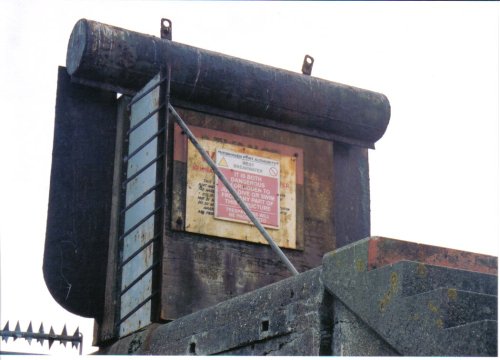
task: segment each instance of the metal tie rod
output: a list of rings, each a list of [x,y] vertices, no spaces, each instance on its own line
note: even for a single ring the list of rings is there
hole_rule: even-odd
[[[211,158],[203,148],[177,112],[169,103],[168,106],[168,110],[174,117],[176,121],[201,155],[237,202],[245,213],[257,228],[272,248],[278,255],[290,271],[295,275],[299,274],[297,270],[283,252],[274,241],[272,238],[239,195],[234,189],[222,172],[220,172],[218,168]]]

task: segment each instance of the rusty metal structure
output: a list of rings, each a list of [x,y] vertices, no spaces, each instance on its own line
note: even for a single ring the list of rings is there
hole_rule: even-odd
[[[173,104],[197,103],[218,108],[224,111],[246,114],[248,121],[259,125],[297,131],[304,134],[371,147],[385,133],[390,117],[390,106],[386,97],[382,94],[312,77],[306,77],[294,73],[163,39],[87,20],[81,20],[76,24],[69,40],[67,58],[67,71],[73,81],[109,89],[123,94],[134,94],[159,72],[161,65],[170,64],[172,73],[171,86]]]
[[[160,38],[83,19],[75,25],[69,41],[66,67],[59,68],[51,184],[43,271],[46,283],[53,297],[67,310],[96,320],[95,345],[107,344],[151,324],[173,320],[288,277],[288,270],[251,224],[236,215],[231,219],[223,212],[231,207],[230,200],[223,209],[224,191],[187,139],[186,133],[192,131],[220,168],[227,161],[219,150],[245,162],[232,164],[227,169],[241,177],[228,183],[245,184],[252,209],[268,209],[257,214],[261,222],[273,209],[275,217],[264,225],[280,247],[282,252],[300,272],[319,266],[325,253],[370,235],[368,151],[384,134],[390,118],[390,104],[383,94],[328,81],[310,76],[314,59],[307,54],[301,74],[251,62],[172,41],[172,22],[162,18]],[[271,176],[258,175],[264,168]],[[273,190],[266,199],[264,192]]]

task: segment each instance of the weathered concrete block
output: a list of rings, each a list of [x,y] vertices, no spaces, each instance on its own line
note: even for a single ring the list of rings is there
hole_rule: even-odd
[[[408,296],[441,288],[451,288],[483,294],[496,295],[498,290],[498,276],[478,272],[461,270],[448,267],[435,266],[419,262],[409,261],[401,261],[390,266],[391,268],[400,273],[404,274],[401,279],[402,283],[402,295]]]
[[[449,356],[463,356],[470,353],[470,349],[475,349],[475,354],[483,356],[497,356],[498,352],[497,335],[498,334],[497,321],[485,320],[451,328],[444,331],[439,339],[444,352]]]
[[[119,341],[107,349],[103,349],[102,353],[115,354],[119,353],[185,355],[243,354],[248,355],[331,355],[332,313],[332,297],[325,292],[320,280],[321,267],[312,270],[235,298],[176,320],[169,323],[149,328],[142,332],[130,336]]]
[[[398,257],[395,263],[382,262],[380,267],[372,266],[370,255],[373,247],[369,238],[335,251],[325,256],[323,266],[218,304],[166,324],[155,324],[142,331],[122,339],[100,353],[113,354],[198,355],[291,355],[390,356],[394,355],[427,356],[495,356],[497,352],[497,283],[490,265],[497,260],[487,258],[486,273],[464,270],[468,265],[457,263],[459,269],[427,264]],[[434,250],[424,249],[423,253],[433,253],[430,262],[437,258]],[[481,259],[480,255],[466,254],[465,259]],[[377,240],[377,246],[384,248],[384,244]],[[417,259],[425,260],[425,256]]]
[[[334,322],[332,343],[333,355],[338,356],[397,356],[401,355],[386,342],[343,304],[338,299],[334,299],[333,312],[334,310]]]
[[[480,329],[485,330],[490,328],[473,326],[455,331],[452,329],[468,324],[497,319],[497,297],[496,276],[490,275],[496,272],[496,258],[475,254],[388,239],[375,238],[363,240],[326,255],[323,262],[322,280],[326,288],[367,326],[380,336],[400,355],[411,355],[444,356],[450,354],[450,343],[459,343],[469,336],[479,339],[468,347],[461,346],[461,355],[486,356],[496,355],[496,337],[488,333],[482,336],[488,344],[480,343],[482,337],[477,334]],[[412,261],[407,260],[427,261],[431,264]],[[381,253],[387,253],[387,258],[381,257]],[[442,267],[443,263],[450,267]]]

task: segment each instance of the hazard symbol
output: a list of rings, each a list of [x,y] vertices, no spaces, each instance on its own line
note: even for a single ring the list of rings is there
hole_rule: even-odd
[[[218,164],[219,170],[223,173],[263,226],[274,228],[279,228],[280,216],[280,198],[279,194],[280,176],[280,162],[277,160],[222,149],[218,149],[216,153],[216,163]],[[230,193],[225,187],[223,183],[216,179],[215,204],[215,218],[238,222],[252,223]]]
[[[228,164],[225,158],[223,156],[222,159],[219,161],[218,166],[221,167],[228,167]]]

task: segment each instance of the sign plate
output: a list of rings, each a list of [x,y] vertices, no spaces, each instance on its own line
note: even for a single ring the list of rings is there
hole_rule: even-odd
[[[217,149],[216,156],[216,163],[219,169],[225,176],[236,191],[262,225],[266,227],[279,229],[280,219],[279,213],[280,209],[279,183],[280,177],[280,164],[278,160],[242,153],[238,153],[223,149]],[[215,218],[246,223],[252,223],[220,179],[216,178],[215,207]]]
[[[200,143],[216,163],[236,190],[279,246],[293,249],[297,249],[297,185],[303,183],[302,168],[303,151],[299,148],[227,133],[220,131],[190,126],[191,131],[197,136]],[[258,243],[268,244],[258,230],[250,221],[225,187],[218,179],[191,143],[186,140],[180,129],[176,126],[175,135],[178,148],[174,152],[177,161],[186,162],[185,222],[184,231]],[[185,146],[184,151],[180,148]]]

